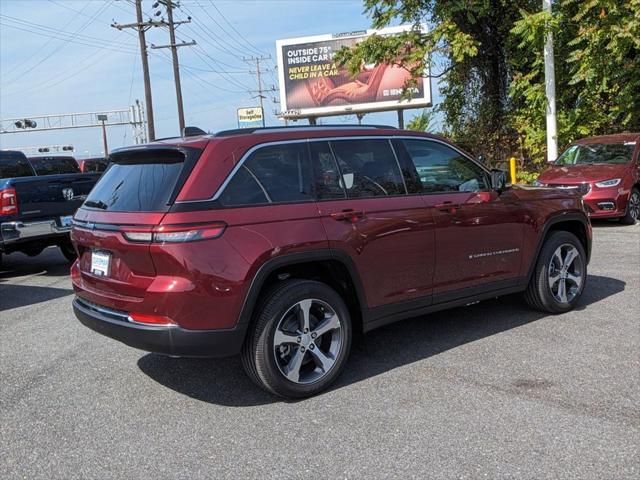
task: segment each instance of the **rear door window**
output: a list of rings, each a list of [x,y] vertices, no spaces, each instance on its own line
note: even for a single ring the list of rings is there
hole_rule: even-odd
[[[341,173],[342,182],[348,197],[355,198],[400,195],[406,193],[402,175],[393,151],[387,139],[360,139],[356,140],[335,140],[330,143]]]
[[[326,141],[313,141],[309,143],[311,160],[314,171],[314,189],[316,196],[319,200],[336,199],[342,199],[346,198],[346,194],[343,183],[340,178],[340,172],[328,142]]]
[[[34,176],[35,174],[31,165],[22,154],[13,154],[0,152],[0,178],[13,178],[29,176]]]
[[[184,155],[177,151],[172,153],[156,154],[150,152],[145,154],[121,158],[115,158],[93,189],[84,203],[84,207],[95,208],[109,211],[128,212],[149,212],[166,211],[182,172],[185,161]]]
[[[262,147],[253,152],[238,169],[224,190],[220,198],[221,204],[227,206],[236,206],[272,203],[285,203],[314,201],[314,196],[312,186],[312,170],[305,142],[274,145]]]

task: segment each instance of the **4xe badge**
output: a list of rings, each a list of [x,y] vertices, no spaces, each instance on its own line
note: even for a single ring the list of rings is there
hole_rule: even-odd
[[[74,192],[72,188],[63,188],[62,191],[63,197],[68,201],[72,200],[74,197]]]

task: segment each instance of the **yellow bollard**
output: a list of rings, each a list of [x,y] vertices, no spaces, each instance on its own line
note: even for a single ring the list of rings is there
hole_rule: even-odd
[[[512,185],[517,183],[516,176],[516,158],[512,156],[509,160],[510,173],[511,181]]]

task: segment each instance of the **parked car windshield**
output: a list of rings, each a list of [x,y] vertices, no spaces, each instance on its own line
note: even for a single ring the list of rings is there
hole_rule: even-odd
[[[556,160],[555,164],[568,166],[572,165],[587,164],[624,164],[630,162],[636,144],[617,143],[619,144],[584,144],[574,145],[570,147]]]
[[[32,157],[28,159],[36,172],[37,175],[51,175],[62,174],[81,173],[77,163],[73,157],[55,157]]]
[[[0,152],[0,179],[30,176],[34,176],[34,172],[33,169],[25,157],[21,154],[13,154],[9,152]]]

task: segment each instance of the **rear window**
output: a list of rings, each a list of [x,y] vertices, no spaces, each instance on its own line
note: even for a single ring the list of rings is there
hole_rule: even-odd
[[[108,211],[127,212],[147,211],[151,212],[164,211],[168,209],[172,194],[181,176],[186,159],[182,153],[176,151],[171,153],[156,154],[152,152],[114,159],[86,199],[84,206]]]
[[[27,160],[22,154],[18,155],[14,154],[0,152],[0,178],[12,178],[30,176],[34,176],[34,172],[33,169]]]
[[[73,157],[35,157],[28,159],[35,170],[37,175],[49,175],[64,174],[81,173],[77,163]]]

